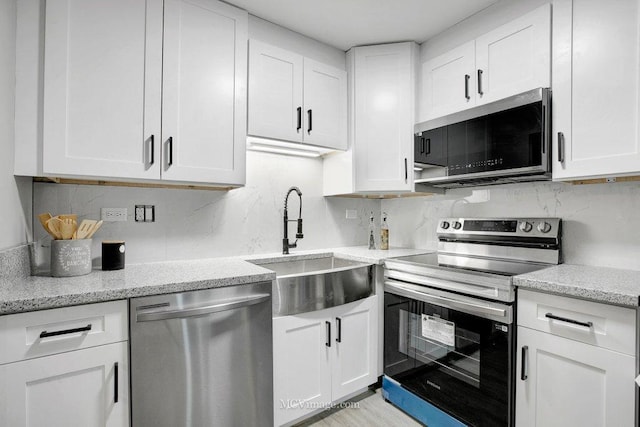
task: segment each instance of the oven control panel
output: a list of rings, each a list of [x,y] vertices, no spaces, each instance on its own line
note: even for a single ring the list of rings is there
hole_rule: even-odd
[[[556,238],[560,235],[561,229],[561,218],[444,218],[439,221],[437,232],[439,234],[470,235],[500,236],[525,237],[541,237]]]

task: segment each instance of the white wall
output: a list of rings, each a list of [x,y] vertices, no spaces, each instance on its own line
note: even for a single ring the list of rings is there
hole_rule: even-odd
[[[81,218],[99,219],[101,207],[127,207],[129,216],[128,222],[105,223],[93,240],[93,258],[101,256],[101,240],[122,239],[127,243],[126,263],[131,263],[277,252],[282,251],[284,197],[290,186],[298,186],[303,194],[303,226],[304,238],[298,242],[298,248],[290,251],[366,244],[369,212],[380,210],[380,200],[322,197],[322,159],[301,158],[254,152],[247,152],[247,182],[245,187],[227,192],[200,190],[152,189],[95,186],[64,185],[39,183],[34,185],[34,212],[75,213]],[[35,231],[39,267],[46,270],[50,239],[38,224]],[[153,204],[156,208],[156,223],[137,223],[132,220],[135,204]],[[289,199],[289,218],[296,219],[298,215],[298,199],[294,192]],[[346,219],[345,209],[358,210],[358,219]],[[289,236],[294,238],[296,223],[290,223]]]
[[[14,112],[15,90],[15,42],[16,20],[16,0],[1,0],[0,5],[0,250],[20,245],[27,242],[28,238],[27,233],[26,218],[30,217],[31,193],[31,184],[28,178],[14,178],[13,173],[14,145]]]
[[[382,210],[389,214],[390,240],[391,245],[424,248],[437,248],[436,228],[439,219],[445,217],[560,217],[563,221],[563,241],[562,246],[565,263],[640,270],[640,183],[627,183],[580,185],[548,182],[504,185],[473,190],[451,190],[445,195],[403,200],[382,200]]]

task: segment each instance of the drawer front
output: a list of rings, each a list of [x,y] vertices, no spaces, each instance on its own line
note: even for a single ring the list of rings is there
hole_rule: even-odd
[[[523,290],[518,290],[517,325],[605,348],[630,355],[635,355],[636,345],[636,310],[627,308],[573,298]]]
[[[0,364],[18,361],[116,342],[126,341],[128,337],[127,302],[123,300],[104,303],[92,304],[16,314],[0,316]]]

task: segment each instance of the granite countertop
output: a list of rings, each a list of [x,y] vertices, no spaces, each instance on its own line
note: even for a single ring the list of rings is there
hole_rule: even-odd
[[[0,276],[0,315],[14,313],[146,296],[170,293],[239,285],[275,279],[275,273],[258,265],[288,259],[292,260],[333,256],[380,265],[387,258],[424,253],[430,250],[393,248],[387,251],[377,250],[370,251],[363,246],[310,251],[295,252],[290,255],[270,254],[182,261],[171,261],[128,265],[122,270],[110,271],[94,270],[88,275],[63,278],[56,278],[47,276],[5,277]]]
[[[638,307],[640,302],[640,271],[566,264],[559,265],[514,277],[513,283],[518,287],[582,298],[600,302],[627,306]]]

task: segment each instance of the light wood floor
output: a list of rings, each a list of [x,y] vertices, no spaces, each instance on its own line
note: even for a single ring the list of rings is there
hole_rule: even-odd
[[[336,409],[328,410],[296,425],[296,427],[376,427],[417,427],[422,425],[412,418],[391,404],[384,401],[378,388],[375,393],[371,391],[358,396],[348,402],[353,402],[353,407],[346,407],[342,409]]]

